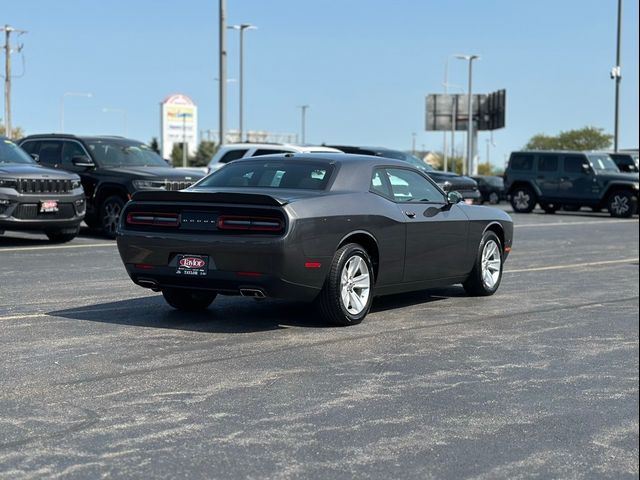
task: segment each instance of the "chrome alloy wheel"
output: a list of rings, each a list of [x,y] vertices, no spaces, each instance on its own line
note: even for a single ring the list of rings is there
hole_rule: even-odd
[[[610,204],[611,209],[614,214],[618,216],[623,216],[629,212],[630,206],[629,198],[624,195],[615,195],[612,200]]]
[[[107,234],[115,235],[118,223],[122,209],[118,203],[114,202],[109,202],[104,205],[104,213],[102,222],[103,228]]]
[[[514,201],[518,209],[522,209],[523,210],[528,208],[530,204],[531,200],[531,198],[529,194],[524,191],[520,190],[519,189],[518,193],[514,197]]]
[[[343,267],[340,279],[340,292],[342,304],[349,314],[354,315],[358,315],[365,309],[369,299],[370,293],[371,282],[369,269],[366,262],[362,257],[355,255],[348,260]]]
[[[493,240],[489,240],[485,245],[482,254],[481,266],[482,272],[482,280],[486,288],[490,289],[494,288],[500,277],[502,260],[498,244]]]

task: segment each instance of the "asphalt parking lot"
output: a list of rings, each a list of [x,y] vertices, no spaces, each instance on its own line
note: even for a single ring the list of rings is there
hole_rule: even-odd
[[[346,328],[325,327],[307,305],[220,296],[207,313],[181,314],[167,306],[160,295],[132,285],[123,268],[113,242],[86,233],[67,245],[50,245],[43,236],[8,233],[0,239],[0,478],[386,478],[638,478],[638,362],[639,240],[638,219],[616,220],[603,213],[515,214],[515,242],[499,292],[491,298],[466,298],[461,286],[376,299],[373,310],[362,325]]]

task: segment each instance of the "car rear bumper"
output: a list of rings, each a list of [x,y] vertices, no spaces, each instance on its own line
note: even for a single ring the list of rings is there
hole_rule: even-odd
[[[305,257],[301,244],[295,245],[285,237],[213,235],[206,234],[190,235],[126,231],[119,234],[117,240],[120,256],[132,281],[141,286],[158,290],[169,287],[207,290],[229,295],[241,295],[243,290],[257,290],[267,297],[307,301],[313,300],[319,293],[327,273],[331,259]],[[208,257],[209,263],[205,276],[193,276],[177,274],[177,259],[180,254],[204,256]],[[313,260],[313,269],[306,266]]]

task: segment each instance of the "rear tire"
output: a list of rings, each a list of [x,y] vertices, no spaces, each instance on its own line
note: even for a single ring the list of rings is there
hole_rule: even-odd
[[[551,203],[552,204],[544,203],[540,205],[542,206],[541,207],[545,213],[550,214],[555,214],[558,209],[559,209],[559,205]]]
[[[334,325],[345,326],[358,324],[363,320],[369,311],[372,303],[374,278],[372,264],[369,256],[365,249],[358,244],[352,243],[340,248],[334,255],[329,273],[317,301],[322,315],[326,321]]]
[[[79,233],[80,229],[78,225],[77,227],[63,229],[49,230],[45,231],[45,233],[51,242],[58,243],[63,243],[68,242],[74,239]]]
[[[632,194],[631,192],[623,190],[615,191],[608,197],[607,204],[608,211],[612,217],[621,218],[629,218],[634,214],[637,207],[637,197]]]
[[[112,196],[105,199],[100,208],[100,224],[102,232],[107,238],[113,239],[115,238],[120,215],[125,204],[125,202],[120,196]]]
[[[537,197],[534,191],[529,186],[516,187],[511,193],[510,200],[511,205],[514,211],[518,213],[530,213],[534,208],[537,202]]]
[[[469,296],[489,296],[494,294],[500,285],[503,271],[503,247],[498,236],[493,231],[487,231],[483,236],[478,248],[476,260],[472,272],[462,285]]]
[[[175,288],[166,288],[162,290],[165,301],[174,308],[183,311],[200,311],[206,309],[215,299],[217,294],[213,292]]]

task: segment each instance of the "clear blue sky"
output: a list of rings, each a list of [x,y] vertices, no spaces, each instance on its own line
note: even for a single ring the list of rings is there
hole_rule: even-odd
[[[615,59],[616,0],[497,0],[491,1],[459,0],[227,0],[228,23],[249,22],[260,29],[245,33],[245,125],[246,129],[298,133],[301,118],[297,105],[308,104],[307,141],[317,143],[370,144],[410,150],[413,131],[417,133],[417,148],[440,150],[443,134],[424,132],[424,95],[441,92],[446,58],[453,53],[477,53],[483,58],[474,65],[474,91],[483,93],[506,87],[508,94],[507,127],[494,133],[493,162],[501,166],[507,153],[522,146],[535,133],[555,134],[560,131],[591,125],[613,131],[614,82],[608,76]],[[199,106],[199,129],[217,129],[217,51],[218,45],[217,0],[56,0],[2,0],[0,23],[30,31],[23,37],[26,72],[14,81],[13,107],[14,123],[30,134],[60,130],[60,105],[63,92],[92,92],[93,98],[65,98],[65,130],[79,133],[123,134],[122,114],[101,111],[104,107],[128,110],[128,135],[146,142],[159,134],[159,102],[170,93],[188,93]],[[638,0],[624,0],[620,147],[638,147]],[[228,31],[229,76],[237,78],[238,32]],[[449,82],[466,86],[466,62],[450,60]],[[229,128],[237,128],[237,84],[229,84]],[[21,56],[14,55],[15,74],[21,74]],[[486,134],[480,135],[479,152],[484,159]],[[463,134],[459,134],[459,148],[463,148]]]

